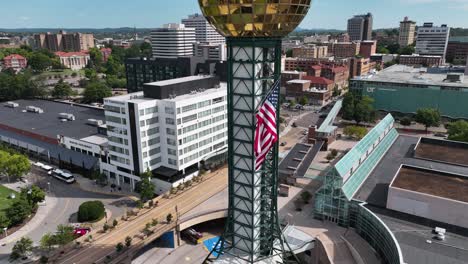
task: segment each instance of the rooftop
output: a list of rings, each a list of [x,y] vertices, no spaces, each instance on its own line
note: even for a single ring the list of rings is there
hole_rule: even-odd
[[[466,143],[428,138],[422,138],[418,144],[415,149],[415,156],[419,158],[448,163],[455,164],[463,166],[468,166],[468,144]]]
[[[461,228],[447,226],[446,224],[386,209],[367,205],[366,207],[378,216],[389,228],[392,231],[398,242],[402,251],[405,263],[418,264],[439,264],[443,263],[458,264],[465,264],[468,258],[468,230]],[[435,227],[442,227],[447,228],[444,241],[435,240],[433,231]]]
[[[309,76],[303,76],[303,80],[307,80],[311,82],[313,84],[318,84],[329,85],[334,83],[334,82],[328,79],[323,77]]]
[[[199,80],[208,79],[213,77],[209,75],[194,75],[196,76],[191,76],[173,79],[148,83],[146,83],[146,85],[159,86],[164,86],[177,84],[189,82]]]
[[[468,202],[468,193],[465,191],[468,190],[468,176],[452,174],[445,172],[424,168],[403,165],[391,186],[398,188],[431,195],[464,202]]]
[[[97,128],[87,124],[87,119],[105,120],[104,111],[96,109],[45,100],[18,100],[14,102],[19,104],[19,107],[15,108],[0,106],[0,124],[13,128],[51,138],[56,139],[59,134],[63,136],[79,139],[85,138],[94,135],[98,134]],[[62,122],[59,118],[59,113],[67,113],[75,115],[75,121]],[[45,112],[41,114],[28,112],[23,112],[27,106],[34,106],[40,108]]]
[[[304,177],[305,173],[307,172],[308,168],[315,157],[322,147],[324,145],[319,143],[314,145],[310,145],[301,143],[298,143],[291,149],[287,155],[281,162],[279,165],[279,169],[280,173],[287,175],[293,175],[299,177]]]
[[[289,84],[302,84],[311,83],[311,81],[310,80],[306,80],[296,79],[297,80],[293,80],[286,82]]]
[[[468,87],[468,78],[461,78],[462,82],[449,82],[445,81],[447,78],[447,74],[449,69],[441,68],[438,71],[433,68],[429,70],[423,67],[419,68],[403,65],[394,65],[387,68],[377,74],[369,75],[371,76],[358,77],[353,80],[364,80],[368,82],[380,82],[399,83],[410,84],[431,85],[435,85],[457,87]]]
[[[400,168],[402,164],[433,170],[446,172],[451,174],[464,175],[468,175],[468,167],[461,166],[418,158],[413,155],[414,150],[420,139],[416,137],[404,135],[399,135],[397,139],[383,157],[358,191],[353,198],[377,206],[385,207],[387,203],[388,188]]]

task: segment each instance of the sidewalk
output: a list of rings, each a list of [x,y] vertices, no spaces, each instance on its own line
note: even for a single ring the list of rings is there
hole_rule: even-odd
[[[0,240],[0,244],[8,244],[13,243],[25,236],[30,232],[42,225],[44,221],[48,216],[52,215],[51,211],[54,209],[57,203],[57,197],[46,196],[45,205],[39,205],[38,211],[37,211],[35,216],[27,223],[21,228],[12,234],[3,239]]]
[[[137,201],[139,198],[136,193],[128,191],[127,191],[123,189],[119,191],[117,188],[113,189],[109,185],[102,187],[96,184],[95,181],[86,178],[78,174],[74,174],[77,183],[79,187],[83,190],[90,192],[108,195],[113,195],[117,196],[128,197],[133,200]]]

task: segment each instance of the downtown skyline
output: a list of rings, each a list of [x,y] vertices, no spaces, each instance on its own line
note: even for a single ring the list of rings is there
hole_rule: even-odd
[[[165,23],[177,23],[189,14],[200,13],[196,0],[176,0],[182,8],[175,8],[170,1],[157,1],[139,0],[138,3],[120,0],[99,2],[87,0],[83,0],[80,5],[73,5],[71,1],[48,0],[43,2],[27,0],[28,6],[24,2],[15,2],[11,1],[3,4],[4,9],[10,11],[3,14],[3,18],[0,27],[9,29],[18,28],[115,28],[122,27],[153,28],[159,27]],[[360,0],[359,3],[341,0],[314,0],[309,13],[299,27],[306,29],[331,29],[346,30],[347,19],[354,15],[370,12],[374,14],[374,28],[395,28],[399,26],[399,21],[407,16],[421,25],[425,22],[433,22],[437,24],[447,24],[451,27],[468,27],[468,20],[464,19],[468,8],[468,0],[410,0],[380,1]]]

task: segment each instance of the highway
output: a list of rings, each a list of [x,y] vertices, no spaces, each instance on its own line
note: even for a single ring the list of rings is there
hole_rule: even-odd
[[[82,248],[72,249],[56,260],[56,263],[71,264],[80,264],[99,263],[104,261],[108,255],[113,255],[117,258],[115,246],[120,242],[124,243],[125,238],[129,236],[133,238],[132,244],[134,248],[127,249],[123,254],[127,254],[134,251],[142,245],[149,242],[154,238],[166,231],[171,229],[176,225],[173,223],[167,226],[165,218],[170,213],[176,218],[175,207],[178,206],[178,211],[181,216],[223,190],[227,187],[228,180],[227,169],[226,167],[205,176],[207,180],[194,186],[173,198],[159,200],[158,206],[147,213],[139,215],[138,217],[130,221],[121,221],[117,228],[101,236],[96,237],[95,242],[84,245]],[[145,227],[153,218],[158,219],[160,223],[157,227],[154,235],[144,241],[140,240],[138,236]]]

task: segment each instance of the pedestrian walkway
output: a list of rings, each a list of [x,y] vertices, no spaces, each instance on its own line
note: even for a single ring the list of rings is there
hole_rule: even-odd
[[[27,236],[27,234],[36,229],[43,224],[47,217],[51,217],[53,209],[57,206],[57,197],[46,196],[45,200],[45,204],[40,205],[34,217],[22,227],[18,230],[12,234],[0,240],[0,245],[14,243],[23,237]]]
[[[125,197],[128,197],[133,200],[139,200],[138,194],[126,190],[123,187],[121,191],[116,188],[111,188],[110,184],[106,186],[101,186],[97,184],[94,180],[91,180],[82,176],[78,174],[74,174],[76,181],[80,188],[86,191],[97,193],[101,194],[114,195]]]

